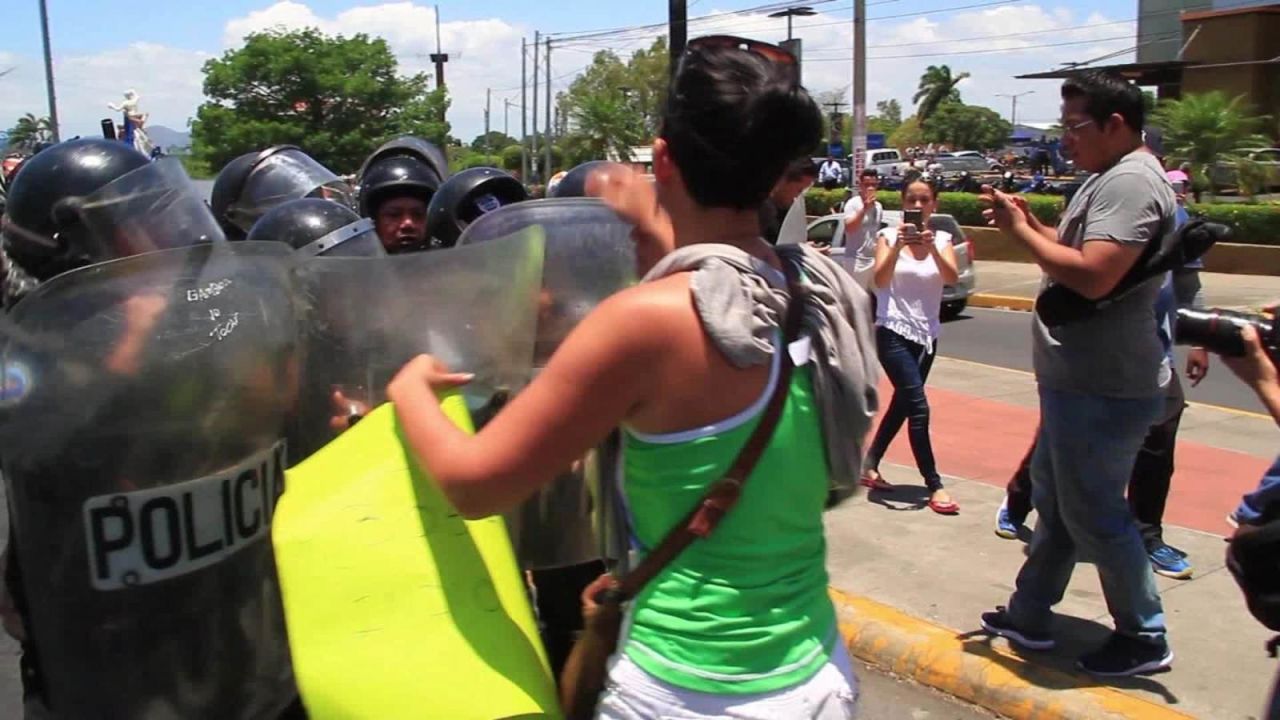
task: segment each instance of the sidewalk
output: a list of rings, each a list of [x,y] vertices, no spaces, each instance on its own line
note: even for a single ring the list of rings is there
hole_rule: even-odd
[[[976,294],[969,299],[972,307],[1006,307],[1029,310],[1039,288],[1041,272],[1038,266],[1031,263],[984,261],[980,259],[974,264],[977,281]],[[1205,300],[1207,306],[1235,309],[1259,309],[1280,299],[1280,277],[1213,273],[1200,273]],[[981,248],[977,253],[981,259]]]
[[[1189,553],[1196,575],[1186,582],[1158,578],[1176,659],[1172,670],[1148,678],[1122,679],[1108,684],[1126,694],[1086,688],[1100,684],[1073,670],[1074,657],[1102,642],[1111,625],[1095,570],[1079,565],[1055,626],[1060,648],[1053,653],[1012,654],[1004,641],[965,635],[979,629],[979,614],[1007,601],[1024,554],[1024,542],[999,539],[992,530],[1005,483],[1028,447],[1037,422],[1035,387],[1030,374],[940,357],[929,380],[935,453],[951,492],[963,508],[959,517],[941,517],[922,507],[924,496],[904,431],[888,452],[883,470],[888,480],[908,486],[893,493],[861,494],[827,514],[831,585],[856,597],[841,606],[855,639],[860,628],[899,625],[889,630],[905,643],[882,637],[850,643],[862,658],[1014,717],[1154,717],[1253,718],[1259,715],[1277,668],[1262,647],[1271,635],[1248,614],[1236,585],[1223,565],[1225,517],[1245,491],[1253,487],[1280,447],[1280,434],[1272,422],[1254,415],[1201,406],[1189,407],[1179,436],[1178,465],[1166,515],[1166,540]],[[871,600],[902,612],[904,621],[886,620],[864,601]]]

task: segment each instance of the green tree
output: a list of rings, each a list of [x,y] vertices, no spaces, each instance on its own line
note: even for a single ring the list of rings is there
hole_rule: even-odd
[[[971,75],[967,71],[954,76],[948,65],[935,66],[931,64],[922,75],[919,84],[917,92],[911,100],[917,104],[917,115],[922,123],[926,122],[939,107],[946,103],[958,103],[962,100],[956,86]]]
[[[924,132],[917,117],[911,116],[905,120],[887,139],[887,146],[902,149],[921,146],[926,143]]]
[[[442,147],[457,142],[450,134],[452,125],[446,119],[451,102],[446,89],[442,88],[421,93],[405,104],[395,113],[391,124],[392,134],[398,135],[405,134],[417,136],[430,141]]]
[[[563,132],[559,142],[567,165],[603,158],[611,152],[628,159],[631,147],[649,142],[657,133],[667,86],[668,51],[665,38],[660,38],[647,49],[637,51],[625,62],[613,51],[600,51],[593,57],[592,62],[561,96],[559,105],[564,111]]]
[[[19,119],[8,132],[8,142],[10,147],[17,147],[28,148],[40,142],[45,142],[52,139],[51,125],[48,117],[38,117],[31,113],[27,113]]]
[[[1007,143],[1013,126],[990,108],[948,102],[941,105],[923,124],[924,137],[927,142],[944,143],[956,149],[970,149],[983,150],[997,148]]]
[[[524,149],[518,144],[512,144],[503,148],[500,154],[502,168],[509,171],[521,170]]]
[[[279,29],[249,35],[243,46],[204,63],[204,94],[210,99],[199,108],[192,126],[193,149],[198,158],[218,169],[237,155],[273,144],[297,144],[322,163],[338,172],[353,171],[378,143],[397,133],[411,132],[439,142],[448,138],[447,95],[429,90],[427,75],[399,76],[397,63],[386,42],[363,35],[329,37],[314,28],[287,32]]]
[[[491,131],[488,133],[479,135],[471,142],[470,147],[474,150],[483,151],[487,148],[491,151],[496,152],[501,149],[514,145],[518,145],[518,140],[498,131]]]
[[[870,132],[878,132],[888,135],[893,133],[903,122],[901,105],[895,98],[877,102],[875,115],[868,119],[868,128]]]
[[[1240,151],[1252,147],[1267,147],[1271,143],[1259,134],[1270,120],[1264,116],[1255,116],[1242,95],[1231,98],[1221,91],[1212,91],[1207,93],[1186,95],[1179,100],[1165,100],[1157,108],[1151,121],[1162,130],[1165,154],[1175,162],[1191,162],[1194,174],[1201,179],[1206,179],[1211,191],[1216,192],[1215,167],[1219,165],[1234,165],[1240,158]]]

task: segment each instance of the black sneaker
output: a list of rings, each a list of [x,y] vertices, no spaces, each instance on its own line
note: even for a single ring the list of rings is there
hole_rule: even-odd
[[[1095,676],[1110,677],[1123,677],[1151,672],[1172,666],[1173,654],[1165,639],[1154,641],[1135,638],[1114,632],[1101,648],[1080,658],[1077,663],[1078,668]]]
[[[1052,650],[1055,646],[1055,640],[1047,633],[1037,633],[1024,630],[1015,626],[1008,615],[1006,607],[1000,606],[994,611],[981,614],[981,623],[984,630],[993,635],[1003,637],[1024,648],[1035,650]]]

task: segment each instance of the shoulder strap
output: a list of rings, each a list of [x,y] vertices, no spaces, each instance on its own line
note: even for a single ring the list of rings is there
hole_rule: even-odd
[[[743,487],[771,439],[784,407],[794,366],[790,354],[790,345],[798,336],[808,291],[799,283],[796,269],[784,260],[783,265],[789,287],[790,297],[784,325],[783,344],[777,351],[781,353],[780,372],[759,423],[725,476],[713,484],[695,506],[634,569],[604,592],[613,594],[613,601],[625,601],[635,597],[646,584],[656,576],[697,539],[707,537],[738,501]]]

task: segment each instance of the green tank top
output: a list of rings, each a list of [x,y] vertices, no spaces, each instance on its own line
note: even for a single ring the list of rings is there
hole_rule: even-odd
[[[794,371],[785,407],[772,439],[746,485],[740,501],[709,538],[696,541],[644,589],[631,604],[622,647],[629,658],[648,673],[672,685],[696,691],[721,694],[750,694],[785,689],[809,679],[827,662],[837,636],[835,613],[828,594],[823,516],[829,480],[824,442],[815,405],[810,364]],[[708,428],[662,436],[625,432],[623,493],[630,513],[633,541],[641,552],[655,545],[690,510],[712,482],[724,476],[757,425],[778,373],[777,363],[765,395],[743,413]]]

